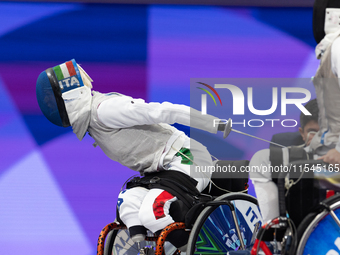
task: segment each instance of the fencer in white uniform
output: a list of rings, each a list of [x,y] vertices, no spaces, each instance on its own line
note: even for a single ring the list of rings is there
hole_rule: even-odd
[[[340,160],[340,85],[339,81],[340,65],[340,3],[332,0],[317,0],[314,7],[314,35],[318,43],[315,50],[317,59],[320,59],[320,65],[313,79],[314,86],[315,86],[319,111],[319,121],[320,130],[316,133],[311,142],[304,150],[314,153],[314,159],[322,158],[326,162],[334,164],[338,164]],[[250,162],[250,166],[255,169],[258,166],[264,166],[262,171],[250,171],[250,177],[253,183],[263,218],[265,222],[270,220],[279,216],[278,191],[276,184],[272,181],[272,173],[268,170],[271,163],[269,159],[269,149],[265,149],[255,153]],[[283,165],[289,164],[289,157],[288,148],[282,148],[283,161]],[[321,22],[323,30],[317,29]],[[321,15],[323,22],[319,20]]]
[[[147,103],[142,99],[137,99],[118,93],[103,94],[92,90],[92,80],[89,76],[75,61],[71,60],[60,65],[46,70],[39,75],[37,82],[37,97],[40,108],[46,117],[54,124],[65,127],[72,126],[74,132],[81,141],[87,132],[95,141],[95,146],[99,146],[108,157],[133,170],[137,171],[143,176],[149,173],[165,171],[176,171],[192,177],[197,182],[196,189],[201,192],[209,183],[211,175],[209,171],[192,172],[192,165],[202,167],[202,169],[213,165],[211,157],[205,146],[190,138],[169,124],[177,123],[214,133],[221,129],[221,125],[216,125],[216,117],[209,115],[204,115],[200,112],[185,105],[172,104],[168,102],[160,103]],[[174,221],[169,213],[170,204],[178,199],[175,196],[161,189],[154,189],[148,190],[141,187],[136,187],[119,193],[118,205],[121,219],[133,233],[134,227],[144,226],[154,232],[158,231]],[[142,240],[143,236],[137,232],[131,235],[136,242]]]

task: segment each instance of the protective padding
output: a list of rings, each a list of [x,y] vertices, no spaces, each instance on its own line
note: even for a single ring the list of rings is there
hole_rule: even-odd
[[[36,87],[36,94],[39,106],[44,115],[48,120],[54,124],[59,126],[63,126],[62,120],[59,112],[58,107],[55,96],[48,77],[46,71],[43,71],[39,76],[37,80]]]

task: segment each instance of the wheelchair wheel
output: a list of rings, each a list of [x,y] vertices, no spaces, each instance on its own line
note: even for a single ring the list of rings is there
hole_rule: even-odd
[[[138,248],[138,243],[134,243],[130,237],[129,233],[127,229],[114,229],[109,232],[106,238],[104,249],[104,255],[135,255],[140,254],[140,248],[146,248],[146,253],[143,254],[148,254],[147,250],[150,249],[149,254],[154,254],[154,248],[156,245],[155,241],[141,241]],[[172,245],[168,242],[164,242],[164,247],[165,255],[174,254],[177,249]]]
[[[331,211],[329,211],[326,209],[316,215],[304,232],[299,243],[296,253],[298,255],[305,255],[309,254],[318,255],[340,255],[340,227],[332,216],[331,214],[333,210],[336,218],[340,219],[340,195],[336,195],[322,202],[327,205]]]
[[[244,245],[245,246],[250,246],[255,226],[258,222],[262,225],[262,219],[256,199],[252,196],[241,193],[231,193],[220,196],[213,201],[217,203],[217,205],[207,206],[200,214],[195,222],[190,234],[188,243],[187,254],[191,255],[196,254],[228,254],[226,252],[241,249],[241,241],[236,226],[238,224]],[[223,203],[225,201],[230,201],[233,206],[234,206],[236,215],[236,223],[233,217],[229,206]]]

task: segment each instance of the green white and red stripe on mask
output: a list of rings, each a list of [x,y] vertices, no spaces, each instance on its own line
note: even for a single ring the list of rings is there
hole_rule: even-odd
[[[80,75],[77,65],[74,59],[60,65],[53,67],[53,69],[57,78],[60,88],[62,91],[62,93],[68,91],[77,87],[84,86],[83,82]]]

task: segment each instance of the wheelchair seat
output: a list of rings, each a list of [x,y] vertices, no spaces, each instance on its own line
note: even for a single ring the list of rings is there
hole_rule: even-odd
[[[247,188],[248,182],[248,172],[244,171],[242,167],[245,167],[249,165],[249,160],[239,160],[235,161],[227,160],[215,160],[214,163],[214,168],[215,170],[212,175],[211,179],[214,184],[210,183],[202,192],[204,194],[208,194],[214,197],[220,196],[226,193],[226,190],[232,192],[243,192]]]
[[[289,189],[289,193],[286,197],[286,207],[291,219],[292,219],[297,228],[305,217],[318,206],[320,202],[326,198],[326,190],[319,188],[318,180],[314,179],[314,175],[313,172],[305,172],[300,180],[294,185]],[[289,177],[295,182],[301,177],[296,174]]]
[[[288,176],[290,180],[290,182],[294,183],[289,189],[288,195],[285,196],[285,202],[287,210],[296,227],[300,224],[304,217],[326,197],[326,190],[320,190],[318,182],[314,177],[314,173],[308,169],[305,170],[305,163],[307,159],[313,158],[313,154],[309,152],[307,153],[303,147],[299,146],[290,146],[288,149],[288,157],[290,168],[289,177],[286,171],[279,172],[274,170],[271,174],[273,182],[278,184],[278,179],[280,175],[284,175]],[[271,147],[269,161],[270,159],[271,166],[281,168],[284,164],[284,156],[283,149],[279,147]],[[286,133],[282,133],[278,135],[283,135]]]
[[[248,182],[248,171],[242,171],[241,167],[249,166],[249,160],[239,160],[235,161],[227,160],[217,160],[213,162],[215,171],[212,173],[211,181],[207,187],[201,192],[200,201],[201,202],[197,203],[190,207],[186,207],[181,200],[176,200],[178,201],[172,203],[169,210],[172,217],[175,221],[185,222],[187,227],[191,228],[194,222],[197,217],[205,207],[207,202],[212,200],[217,197],[224,195],[229,192],[231,193],[238,192],[248,193],[243,191],[247,190]]]

